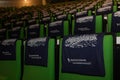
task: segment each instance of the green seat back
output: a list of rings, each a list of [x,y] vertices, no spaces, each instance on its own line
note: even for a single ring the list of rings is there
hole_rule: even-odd
[[[70,25],[69,25],[69,21],[68,20],[63,21],[63,36],[66,36],[69,35],[69,27]],[[46,35],[48,36],[48,24],[46,29]],[[60,36],[56,36],[56,37],[60,37]],[[61,35],[62,36],[62,35]]]
[[[21,27],[18,31],[17,29],[15,30],[11,30],[13,29],[7,30],[7,39],[16,38],[20,39],[24,39],[25,34],[24,31],[24,27]],[[19,34],[18,32],[19,30]]]
[[[55,47],[55,45],[54,47],[55,43],[54,39],[50,39],[48,43],[48,60],[47,67],[40,66],[30,65],[26,65],[25,63],[24,68],[23,79],[21,80],[41,80],[39,79],[46,80],[54,80],[55,76],[54,77],[55,73],[54,71],[55,69],[55,65],[54,60],[55,62],[54,57],[54,53],[55,49],[54,51]]]
[[[108,14],[108,19],[107,17],[108,25],[107,23],[108,28],[107,26],[107,32],[111,32],[112,23],[111,25],[112,21],[112,14]]]
[[[21,67],[22,69],[22,60],[21,62],[22,54],[21,48],[22,46],[22,41],[21,40],[17,40],[15,44],[16,45],[15,48],[16,48],[15,51],[16,49],[15,54],[16,59],[14,60],[12,60],[8,59],[10,60],[4,59],[0,60],[0,80],[20,80],[22,71]],[[8,56],[6,55],[5,57],[8,57],[9,55]],[[2,55],[2,52],[1,53]]]
[[[44,31],[45,33],[44,28],[44,24],[40,24],[39,28],[40,26],[39,30],[40,28],[39,32],[39,37],[44,37],[45,35]],[[28,29],[30,28],[25,28],[26,39],[27,38],[31,38],[33,38],[29,36],[29,37],[28,36]],[[34,31],[37,35],[38,33],[35,32],[37,31]],[[29,33],[29,35],[30,35],[30,34]]]
[[[108,14],[107,23],[108,21],[107,28],[107,32],[109,33],[113,32],[111,31],[112,25],[112,14]],[[116,35],[119,36],[120,36],[120,32],[117,32]]]
[[[96,16],[95,21],[95,33],[101,33],[103,30],[102,25],[103,27],[103,20],[101,15],[97,15],[99,16]],[[73,20],[72,23],[72,35],[74,35],[75,24],[75,20]]]
[[[104,77],[96,76],[85,75],[70,73],[62,73],[61,69],[62,71],[62,41],[61,39],[60,48],[60,56],[59,57],[60,61],[60,65],[59,68],[60,66],[59,71],[59,80],[113,80],[113,37],[110,35],[105,35],[103,39],[103,52],[104,60],[105,72],[105,76]]]
[[[70,35],[69,34],[69,28],[70,24],[69,26],[69,21],[64,21],[64,36]]]
[[[95,29],[96,34],[97,33],[101,33],[103,29],[102,27],[103,25],[103,20],[101,15],[97,16],[96,16]]]
[[[117,10],[117,5],[114,5],[113,8],[113,12],[116,12]]]
[[[88,16],[91,16],[92,15],[92,11],[90,10],[88,10]]]
[[[70,14],[68,14],[68,20],[70,21],[70,25],[72,21],[72,15]]]
[[[39,24],[39,20],[37,19],[32,19],[28,21],[28,24],[31,25],[35,24]],[[35,20],[35,21],[34,22],[34,20]]]

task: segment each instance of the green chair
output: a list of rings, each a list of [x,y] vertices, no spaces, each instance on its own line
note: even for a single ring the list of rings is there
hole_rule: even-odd
[[[70,19],[70,15],[69,18],[67,14],[60,14],[62,15],[57,15],[56,18],[56,20],[69,20],[70,22],[71,17]]]
[[[25,21],[19,21],[15,23],[14,27],[20,26],[21,27],[25,27]]]
[[[75,36],[64,38],[65,39],[61,40],[60,45],[60,55],[59,57],[60,61],[59,76],[59,80],[113,80],[113,39],[112,35],[104,35],[102,39],[100,39],[104,41],[101,43],[104,43],[100,45],[103,45],[100,47],[102,47],[101,49],[103,49],[103,63],[101,63],[105,66],[103,67],[104,69],[104,73],[102,73],[102,75],[93,74],[94,72],[94,70],[89,73],[87,72],[90,72],[87,70],[88,71],[85,70],[88,69],[89,67],[89,71],[90,70],[89,64],[90,65],[92,63],[89,63],[89,60],[84,57],[79,59],[80,58],[75,59],[77,58],[71,57],[71,56],[66,59],[66,56],[65,59],[64,58],[64,54],[62,53],[66,51],[66,52],[68,51],[68,53],[66,53],[68,56],[72,54],[72,55],[76,55],[76,52],[74,52],[74,54],[69,51],[67,50],[65,50],[65,47],[62,46],[66,46],[66,48],[69,47],[69,46],[72,47],[68,49],[72,50],[76,51],[77,50],[73,48],[75,47],[76,48],[82,47],[82,42],[84,45],[84,40],[85,36],[84,34],[83,37],[72,40],[72,39],[77,36]],[[73,68],[70,70],[71,72],[69,72],[66,70],[68,72],[63,72],[63,70],[66,71],[63,68],[63,61],[64,63],[63,59],[67,61],[69,61],[65,63],[67,64],[71,64],[72,61],[74,64],[74,66],[76,66],[80,64],[81,64],[81,66],[79,66],[83,68],[80,68],[78,67],[76,67],[78,71],[80,72],[76,73],[78,72],[72,72],[71,70],[76,69],[74,68]],[[81,54],[88,49],[87,47],[83,47],[84,48],[86,49],[81,49],[79,50],[83,50],[78,53]],[[95,37],[94,39],[91,37],[92,38],[86,37],[85,41],[85,42],[89,40],[86,40],[87,39],[93,39],[93,40],[96,39]],[[83,66],[85,65],[84,64],[88,65],[89,66],[84,67],[83,67],[82,66],[83,63]],[[92,55],[88,55],[92,53],[88,51],[89,54],[87,55],[91,56]],[[71,65],[68,65],[70,66],[65,68],[71,68]],[[83,75],[82,72],[83,71],[86,71],[85,73]],[[81,41],[80,43],[79,43],[80,39],[83,40],[83,42]],[[101,56],[99,54],[98,52],[98,56],[97,58]],[[76,43],[78,43],[79,45],[77,47]],[[93,63],[95,61],[97,61],[93,59]],[[76,42],[74,43],[72,45],[72,42]],[[99,46],[97,49],[100,49]],[[99,68],[100,68],[101,65],[99,65]],[[78,68],[81,69],[79,71]],[[100,71],[102,72],[101,68]],[[79,57],[83,56],[82,55],[80,56]],[[62,41],[65,40],[64,42]],[[85,53],[82,54],[84,55]],[[90,56],[89,58],[91,58]],[[98,60],[100,60],[99,58]],[[88,61],[88,63],[87,62],[86,61]],[[85,62],[87,63],[85,63],[83,62]],[[99,69],[98,70],[99,73]],[[67,44],[64,44],[65,43]],[[64,48],[64,51],[63,50]],[[98,62],[99,64],[99,61]]]
[[[31,39],[26,42],[25,51],[25,61],[24,68],[23,79],[21,80],[41,80],[39,79],[46,80],[54,80],[55,78],[55,65],[54,60],[55,62],[54,56],[55,58],[54,54],[55,56],[55,43],[54,39],[42,38],[34,38],[36,39]]]
[[[68,12],[68,13],[72,15],[76,13],[77,11],[77,9],[73,9]]]
[[[101,33],[103,30],[102,26],[103,24],[102,20],[103,20],[101,15],[97,16],[92,16],[80,17],[79,19],[79,17],[72,21],[72,35],[78,34],[79,36],[79,34],[88,33]],[[92,29],[93,28],[89,29],[92,30],[90,31],[87,29],[83,29],[89,27],[87,28],[91,27],[90,26],[94,28]],[[80,27],[84,27],[83,28],[82,30],[79,30]],[[90,20],[90,24],[87,23],[89,23],[89,19],[93,20],[91,22]],[[79,22],[80,19],[80,24]],[[87,19],[88,19],[88,20],[87,21]],[[77,20],[78,20],[78,21],[77,22]],[[82,26],[79,26],[80,25]]]
[[[82,12],[78,12],[75,14],[75,18],[79,17],[90,16],[91,16],[89,11],[80,11]]]
[[[71,32],[71,26],[72,22],[71,24],[72,16],[71,14],[66,15],[68,14],[61,14],[63,15],[59,15],[56,17],[56,21],[60,21],[60,20],[64,21],[68,21],[70,27],[69,28],[70,31],[68,32]]]
[[[97,10],[96,9],[96,14],[99,15],[104,15],[114,12],[118,11],[117,10],[117,5],[113,5],[115,6],[110,6],[102,7]]]
[[[88,10],[88,16],[91,16],[92,14],[92,10]]]
[[[39,24],[39,20],[37,19],[32,19],[28,21],[28,25]]]
[[[114,5],[113,8],[113,12],[115,12],[119,9],[117,9],[117,5]]]
[[[11,29],[12,27],[12,23],[4,23],[4,26],[1,27],[4,28]]]
[[[120,11],[117,11],[117,12],[109,14],[108,15],[108,19],[107,17],[108,25],[107,23],[108,28],[107,26],[107,32],[110,33],[116,33],[117,36],[120,36],[119,26],[119,22],[120,16],[119,18]]]
[[[8,39],[15,38],[20,39],[24,39],[25,34],[24,33],[24,27],[16,27],[12,28],[12,29],[8,31]]]
[[[44,37],[45,36],[44,29],[44,25],[42,24],[38,25],[40,24],[33,24],[35,25],[31,25],[27,28],[26,33],[27,31],[26,35],[27,33],[27,39],[39,37]]]
[[[1,54],[0,57],[0,80],[21,80],[22,72],[22,41],[20,40],[12,39],[8,39],[1,42],[1,44],[0,49],[1,47],[0,51],[1,49],[0,54]]]
[[[49,17],[43,17],[41,21],[39,22],[42,24],[50,24],[48,23],[52,22],[53,18],[51,20],[51,17],[47,16]]]
[[[69,28],[70,24],[69,26],[69,21],[65,21],[67,20],[63,21],[59,20],[61,21],[56,21],[49,23],[48,27],[46,28],[46,32],[47,36],[52,37],[61,37],[69,35]]]

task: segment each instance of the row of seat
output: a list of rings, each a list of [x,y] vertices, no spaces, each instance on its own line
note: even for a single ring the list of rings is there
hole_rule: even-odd
[[[43,24],[35,24],[31,25],[27,28],[21,27],[16,27],[8,30],[4,28],[2,29],[0,29],[0,37],[1,41],[3,39],[12,38],[27,39],[37,37],[42,37],[46,36],[53,37],[61,37],[66,36],[71,34],[74,35],[90,33],[100,33],[104,32],[111,33],[118,33],[120,32],[119,29],[119,19],[120,11],[118,11],[114,13],[108,15],[107,21],[108,23],[106,24],[104,23],[103,16],[99,15],[100,16],[90,16],[80,17],[76,17],[75,20],[72,20],[72,27],[70,24],[68,20],[60,20],[52,22],[48,25],[47,26]]]
[[[15,20],[17,22],[19,19],[20,16],[20,21],[25,19],[26,17],[28,21],[30,18],[31,20],[30,16],[34,19],[35,18],[39,18],[40,20],[44,20],[38,17],[42,17],[42,18],[49,17],[53,17],[57,15],[64,14],[64,12],[63,11],[52,8],[49,9],[51,10],[47,10],[42,8],[43,9],[42,11],[40,7],[40,10],[41,12],[38,11],[38,9],[35,9],[36,8],[38,7],[36,7],[34,8],[34,6],[33,8],[35,10],[31,10],[31,13],[30,10],[26,11],[25,10],[24,12],[24,8],[22,13],[22,11],[20,8],[21,11],[18,10],[20,9],[17,10],[17,14],[11,13],[12,14],[8,13],[4,14],[3,17],[3,18],[7,20],[7,23],[9,22],[12,22],[14,25]],[[67,9],[65,13],[67,14],[70,13],[68,14],[73,14],[77,12],[76,9],[78,9],[74,6],[76,5],[70,5],[68,6],[69,5],[66,6],[68,10]],[[85,6],[84,5],[90,4],[92,2],[85,3],[87,4],[82,4],[82,6],[80,6],[81,5],[81,1],[79,5],[79,3],[78,4],[79,9],[81,7],[81,8]],[[98,3],[102,1],[100,1],[98,0],[97,2],[89,6],[93,6]],[[91,14],[91,7],[90,9],[86,9],[85,11],[89,11],[89,14]],[[68,9],[69,6],[69,8],[73,7],[73,9]],[[112,10],[115,11],[117,7]],[[62,7],[58,7],[58,9],[63,7],[61,6]],[[10,16],[6,16],[9,14],[10,14]],[[5,22],[4,20],[2,21],[6,23],[6,21]],[[79,11],[83,11],[85,10],[81,10]],[[114,3],[109,4],[111,5]],[[116,4],[115,6],[117,6]],[[32,7],[30,7],[31,9]],[[42,16],[43,14],[43,17]],[[26,10],[26,8],[25,9]]]
[[[18,21],[18,22],[16,22],[15,24],[12,24],[12,29],[14,25],[14,27],[17,27],[20,26],[21,27],[23,26],[25,27],[26,24],[28,24],[23,21]],[[71,17],[69,17],[69,15],[59,15],[58,17],[60,17],[61,18],[60,20],[64,20],[64,18],[66,18],[65,20],[67,19],[68,21],[70,21],[71,24],[70,25],[72,25],[71,19],[72,20]],[[89,15],[87,11],[84,12],[84,11],[83,12],[78,12],[78,13],[76,13],[75,17],[78,15],[80,17],[80,16],[85,16],[86,15],[86,16]],[[34,19],[33,20],[30,20],[28,21],[29,25],[26,26],[28,26],[34,23],[38,23],[38,21]],[[50,20],[50,16],[48,20],[48,17],[46,18],[45,19],[49,21],[46,21],[44,22],[42,21],[43,23],[40,23],[40,24],[44,24],[45,23],[48,22],[48,23],[54,20],[53,19],[52,20]],[[106,14],[106,13],[109,13],[109,8],[110,7],[109,4],[107,4],[108,7],[107,8],[108,11],[106,11],[104,12],[104,8],[102,14]],[[11,26],[11,24],[9,23],[8,24],[5,24],[5,26],[3,28],[5,27],[11,28],[10,26]],[[116,8],[113,10],[116,11]],[[110,5],[112,5],[111,2]],[[65,17],[68,16],[68,18]],[[101,9],[99,11],[101,11]],[[110,10],[110,12],[112,11]],[[59,18],[57,20],[59,20]],[[106,9],[106,6],[105,9]],[[74,20],[75,18],[73,19]],[[13,22],[14,22],[14,19]],[[99,13],[100,14],[100,13]],[[61,17],[62,17],[62,18]],[[49,20],[50,20],[50,21]],[[30,23],[29,22],[30,22]],[[70,33],[71,33],[71,32]]]
[[[44,24],[38,24],[34,23],[34,21],[27,27],[16,26],[11,29],[6,29],[4,28],[0,30],[0,63],[0,80],[54,80],[106,80],[119,80],[119,55],[118,57],[119,53],[119,48],[118,50],[119,45],[118,44],[116,49],[116,44],[114,41],[116,36],[112,35],[111,32],[116,33],[119,35],[119,16],[120,12],[118,10],[117,12],[108,14],[107,21],[107,26],[104,22],[104,20],[106,20],[106,15],[104,19],[104,15],[92,15],[87,16],[88,14],[81,17],[82,16],[77,16],[72,14],[72,18],[74,18],[70,21],[69,19],[64,19],[52,22],[46,25]],[[105,34],[102,32],[108,32],[111,34]],[[108,0],[104,3],[106,3],[110,0]],[[106,14],[106,11],[105,13],[103,12],[102,14]],[[88,2],[89,4],[92,2]],[[103,28],[108,27],[105,29]],[[37,21],[36,19],[35,22]],[[94,34],[97,33],[99,34]],[[114,51],[115,48],[115,53]]]
[[[59,54],[59,58],[56,60],[59,60],[59,63],[55,63],[55,40],[46,37],[42,38],[33,38],[26,41],[25,40],[24,47],[24,51],[23,48],[22,42],[21,40],[13,39],[3,40],[0,45],[0,49],[1,53],[0,58],[0,80],[48,80],[55,80],[55,71],[55,65],[59,65],[59,80],[107,80],[116,80],[118,79],[114,79],[113,58],[114,50],[113,52],[114,44],[114,39],[112,35],[96,34],[83,34],[85,35],[73,36],[67,36],[60,40]],[[58,80],[58,76],[57,78],[56,80]]]
[[[10,21],[8,21],[7,23],[4,21],[5,23],[0,25],[2,25],[3,29],[6,26],[6,27],[9,26],[9,28],[11,28],[10,26],[15,27],[18,26],[18,24],[21,24],[21,26],[28,26],[28,24],[30,24],[32,20],[32,22],[34,21],[35,22],[36,21],[38,23],[39,22],[39,23],[49,23],[56,20],[59,20],[61,16],[66,16],[67,17],[68,16],[69,20],[71,20],[72,16],[71,14],[61,14],[55,17],[48,16],[41,19],[34,19],[34,18],[33,19],[29,19],[29,18],[24,21],[24,20],[17,21],[17,20],[15,21],[15,20],[10,20]],[[84,15],[91,15],[92,14],[91,11],[86,11],[86,12],[83,11],[83,12],[81,12],[81,14],[83,14],[83,12],[84,12]],[[38,18],[38,16],[35,17],[35,18]],[[76,14],[80,14],[80,13],[76,13]],[[116,8],[114,10],[116,11]],[[88,12],[88,14],[87,13]],[[10,22],[12,22],[10,23]],[[108,11],[109,12],[109,11]],[[29,19],[29,20],[28,19]],[[25,23],[24,23],[25,22]],[[25,25],[26,24],[26,25]]]

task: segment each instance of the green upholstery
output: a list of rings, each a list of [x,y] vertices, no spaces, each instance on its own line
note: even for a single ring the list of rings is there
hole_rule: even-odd
[[[36,23],[39,24],[39,19],[38,20],[37,18]]]
[[[69,26],[69,21],[64,21],[64,36],[70,35],[69,34],[69,28],[70,24]]]
[[[20,33],[20,39],[24,39],[25,38],[24,29],[22,26]]]
[[[0,75],[0,80],[7,80],[9,78],[1,76]]]
[[[101,15],[97,15],[99,16],[96,16],[95,20],[96,18],[95,22],[96,20],[95,25],[95,33],[101,33],[102,31],[102,25],[103,27],[102,23],[103,24],[102,20],[102,16]],[[75,20],[72,20],[72,35],[74,35],[75,22]]]
[[[70,14],[68,14],[68,20],[70,21],[70,25],[72,20],[72,15]]]
[[[44,25],[42,23],[40,26],[40,37],[44,37],[45,36],[44,29]]]
[[[9,39],[9,30],[7,30],[6,33],[6,39]]]
[[[95,26],[95,32],[97,33],[101,33],[102,31],[102,25],[103,27],[102,23],[103,25],[102,16],[100,15],[98,16],[96,16],[96,20],[95,24],[96,28]]]
[[[75,20],[72,20],[72,35],[74,35],[74,31],[75,25]]]
[[[104,58],[105,72],[105,76],[104,77],[92,76],[83,75],[70,73],[62,73],[61,71],[62,67],[61,69],[62,65],[62,41],[61,39],[60,46],[60,58],[59,56],[60,60],[59,77],[59,80],[113,80],[113,37],[110,35],[105,35],[103,41],[103,50],[104,54],[103,52],[104,56],[103,54]]]
[[[88,16],[91,16],[92,15],[92,11],[90,10],[88,10]]]
[[[51,22],[55,21],[55,18],[53,17],[51,17]]]
[[[21,74],[21,70],[22,72],[21,67],[22,66],[21,62],[22,64],[21,60],[21,56],[22,52],[21,51],[22,41],[21,40],[17,40],[16,43],[16,60],[0,60],[0,80],[20,80]]]
[[[113,12],[116,12],[117,10],[117,5],[114,5],[113,8]]]
[[[108,20],[107,18],[108,24],[107,23],[108,28],[107,26],[107,32],[111,32],[111,30],[112,24],[111,26],[112,20],[112,14],[108,14]]]
[[[55,61],[54,57],[55,53],[54,55],[55,51],[55,45],[54,47],[55,43],[54,39],[50,39],[48,45],[48,67],[36,66],[28,65],[24,65],[24,69],[23,78],[22,80],[54,80],[55,76],[54,77],[55,74],[55,70],[54,72],[55,68],[55,64],[54,61]]]

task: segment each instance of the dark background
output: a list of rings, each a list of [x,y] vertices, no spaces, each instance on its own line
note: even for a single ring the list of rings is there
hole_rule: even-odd
[[[42,5],[42,3],[43,5],[42,0],[25,0],[27,1],[23,0],[0,0],[0,7],[4,7],[17,6],[18,7],[25,6],[38,5]],[[75,1],[73,0],[46,0],[46,2],[47,4],[52,3],[62,2],[71,1]]]

